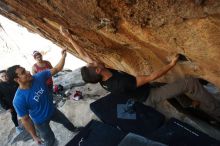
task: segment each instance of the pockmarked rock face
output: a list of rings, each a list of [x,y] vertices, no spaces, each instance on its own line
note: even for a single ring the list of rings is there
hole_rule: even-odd
[[[220,0],[0,0],[0,14],[5,16],[28,28],[30,31],[35,32],[50,40],[58,45],[62,47],[67,47],[72,54],[79,57],[78,55],[67,39],[60,35],[59,28],[61,26],[68,28],[73,36],[77,37],[77,42],[92,56],[103,62],[108,66],[125,71],[134,75],[141,74],[148,74],[160,68],[166,64],[171,55],[178,53],[185,55],[188,61],[180,63],[161,80],[166,81],[171,81],[181,76],[190,75],[202,78],[211,82],[220,88]]]

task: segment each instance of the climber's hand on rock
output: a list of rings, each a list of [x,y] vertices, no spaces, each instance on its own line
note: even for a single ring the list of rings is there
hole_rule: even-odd
[[[179,58],[179,54],[176,54],[172,59],[170,63],[171,65],[175,65],[177,62]]]
[[[61,52],[62,56],[65,57],[66,57],[67,53],[67,49],[63,49]]]
[[[61,34],[66,37],[70,37],[71,35],[68,29],[65,28],[61,26],[60,29]]]

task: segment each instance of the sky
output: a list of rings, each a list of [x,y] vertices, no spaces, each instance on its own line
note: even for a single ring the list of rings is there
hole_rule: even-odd
[[[0,27],[0,70],[5,69],[6,69],[11,66],[14,65],[18,64],[24,67],[31,72],[31,68],[35,61],[32,55],[33,51],[38,51],[43,52],[43,59],[46,60],[50,61],[53,66],[55,66],[61,56],[61,48],[55,44],[48,40],[35,33],[30,32],[25,28],[18,24],[0,15],[0,24],[3,28],[2,30]],[[74,70],[86,64],[84,62],[72,55],[68,53],[67,55],[66,62],[64,68]]]

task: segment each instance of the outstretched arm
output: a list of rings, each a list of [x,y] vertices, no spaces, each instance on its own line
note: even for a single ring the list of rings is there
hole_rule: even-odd
[[[73,38],[69,31],[67,31],[69,30],[62,27],[60,29],[61,34],[69,40],[69,41],[75,49],[77,52],[81,57],[82,58],[88,63],[94,63],[95,61],[84,51],[82,47],[81,48]]]
[[[176,55],[169,64],[165,66],[161,69],[158,71],[153,72],[152,74],[147,76],[147,75],[138,76],[136,77],[136,81],[137,87],[141,86],[152,81],[157,79],[164,75],[175,66],[178,60],[179,56],[180,55]]]
[[[51,69],[50,68],[51,76],[52,76],[56,74],[57,73],[62,70],[65,63],[66,54],[66,50],[62,50],[62,56],[60,60],[56,66]]]
[[[37,136],[36,131],[33,125],[33,124],[30,119],[28,115],[25,116],[21,118],[22,123],[27,131],[28,131],[34,140],[37,144],[41,144],[41,141],[39,137]]]

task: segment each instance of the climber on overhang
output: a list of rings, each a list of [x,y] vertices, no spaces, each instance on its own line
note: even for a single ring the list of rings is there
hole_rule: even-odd
[[[151,87],[150,82],[154,81],[164,75],[175,66],[178,60],[179,55],[174,56],[170,63],[165,66],[159,70],[154,72],[149,75],[141,75],[133,76],[124,72],[119,71],[105,67],[104,64],[96,61],[85,52],[77,43],[75,39],[71,34],[69,30],[61,27],[60,31],[63,36],[66,37],[82,58],[89,64],[81,68],[81,74],[84,81],[88,83],[99,83],[105,89],[112,93],[121,95],[122,94],[129,96],[127,97],[132,97],[144,102],[149,105],[156,106],[160,102],[177,96],[183,94],[185,94],[194,101],[195,105],[196,106],[220,122],[220,103],[214,98],[212,94],[207,91],[200,83],[198,79],[192,77],[188,77],[177,80],[173,83],[169,83],[163,86],[154,88]]]

